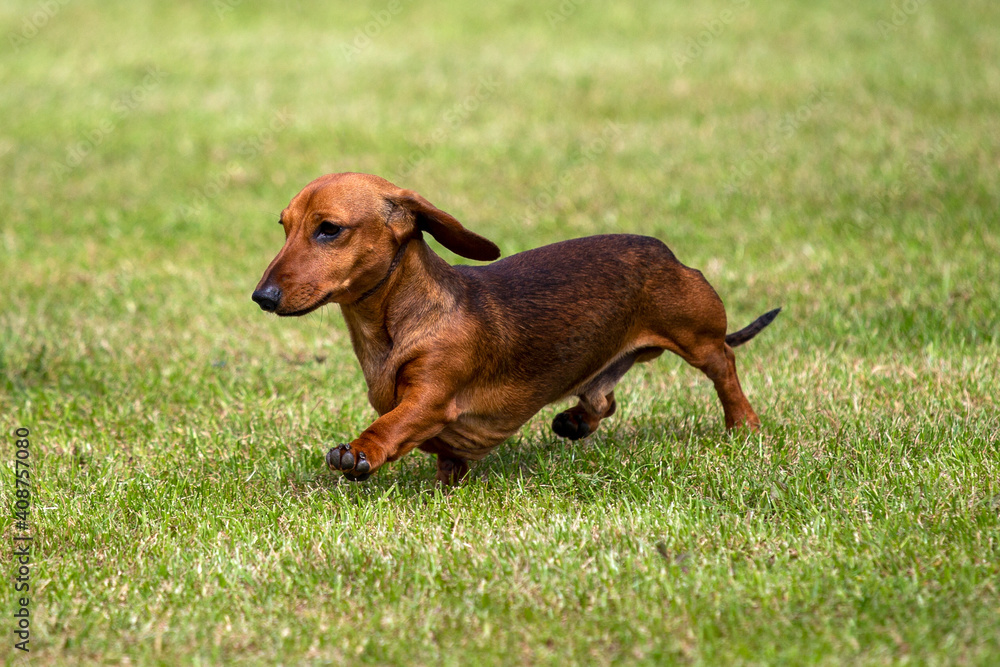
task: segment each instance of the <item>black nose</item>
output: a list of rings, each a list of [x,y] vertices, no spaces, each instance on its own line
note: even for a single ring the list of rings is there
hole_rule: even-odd
[[[281,300],[282,294],[280,288],[275,285],[271,284],[253,292],[252,299],[259,305],[261,309],[268,312],[275,312]]]

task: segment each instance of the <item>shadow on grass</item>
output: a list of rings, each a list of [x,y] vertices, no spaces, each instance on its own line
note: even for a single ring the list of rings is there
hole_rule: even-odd
[[[389,493],[402,500],[433,497],[438,494],[450,495],[463,488],[475,487],[501,497],[554,494],[564,499],[586,504],[606,502],[609,497],[626,497],[638,503],[662,495],[666,486],[679,493],[683,487],[680,473],[702,452],[710,448],[731,448],[735,438],[722,432],[708,419],[696,422],[652,423],[648,420],[619,423],[579,442],[557,438],[547,427],[532,426],[500,446],[484,459],[474,465],[459,489],[440,489],[435,485],[436,458],[418,451],[384,468],[364,483],[351,483],[340,475],[327,471],[320,457],[311,454],[295,466],[301,491],[308,493],[322,491],[349,495],[359,500]]]

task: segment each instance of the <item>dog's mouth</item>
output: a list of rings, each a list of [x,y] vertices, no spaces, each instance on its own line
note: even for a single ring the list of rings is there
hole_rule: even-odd
[[[330,292],[323,296],[323,297],[307,307],[293,311],[287,312],[275,311],[275,314],[282,317],[296,317],[306,315],[329,303],[334,293]]]

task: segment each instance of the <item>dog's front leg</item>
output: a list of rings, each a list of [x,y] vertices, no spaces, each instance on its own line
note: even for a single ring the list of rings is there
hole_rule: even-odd
[[[330,450],[326,457],[327,464],[332,470],[343,471],[346,477],[354,481],[362,481],[384,463],[398,459],[425,441],[441,432],[445,426],[457,419],[459,414],[454,397],[440,395],[440,391],[410,387],[396,407],[379,418],[350,444],[343,444]]]

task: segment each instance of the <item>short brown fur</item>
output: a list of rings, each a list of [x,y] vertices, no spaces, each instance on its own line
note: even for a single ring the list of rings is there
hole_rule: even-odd
[[[552,425],[557,434],[576,440],[594,432],[617,409],[613,389],[633,363],[647,361],[669,349],[713,380],[724,410],[726,427],[757,429],[761,423],[741,390],[733,352],[727,341],[724,304],[700,272],[685,266],[657,239],[633,235],[604,235],[557,243],[517,254],[485,266],[449,266],[423,241],[423,231],[459,255],[481,260],[497,259],[499,249],[417,194],[371,174],[331,174],[309,183],[280,215],[287,241],[266,270],[253,297],[264,308],[280,315],[303,315],[328,303],[339,303],[366,380],[370,402],[381,416],[352,442],[329,450],[326,463],[354,479],[364,479],[384,463],[398,459],[416,447],[438,456],[438,480],[456,484],[468,471],[468,462],[480,459],[515,432],[545,405],[570,396],[579,397],[577,405],[557,416]],[[750,339],[774,318],[776,310],[728,338],[733,347]]]

